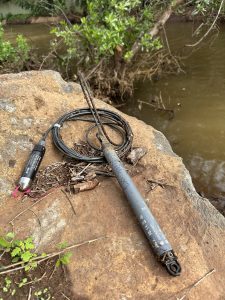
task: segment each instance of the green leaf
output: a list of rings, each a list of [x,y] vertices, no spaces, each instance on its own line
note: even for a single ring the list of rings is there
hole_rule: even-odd
[[[18,286],[20,287],[18,288],[20,288],[26,284],[28,280],[27,278],[23,278],[21,282],[20,282]]]
[[[67,242],[62,242],[60,243],[59,243],[57,247],[60,249],[64,249],[68,246]]]
[[[33,254],[29,251],[24,252],[21,256],[21,259],[25,262],[29,262],[30,260],[33,256]]]
[[[16,292],[16,289],[13,289],[11,293],[11,296],[14,296]]]
[[[25,251],[25,244],[21,239],[18,244],[19,247],[24,251]]]
[[[6,288],[10,288],[12,282],[10,278],[6,277],[5,280]]]
[[[11,240],[14,239],[15,235],[13,232],[9,232],[6,234],[6,238]]]
[[[38,265],[37,262],[31,262],[30,265],[31,268],[33,269],[37,268]]]
[[[13,257],[17,256],[21,253],[21,249],[18,247],[17,247],[13,249],[11,253],[11,257]]]
[[[11,244],[7,241],[6,241],[4,237],[0,237],[0,247],[3,248],[10,248],[11,246]]]
[[[29,251],[24,252],[21,256],[21,259],[25,262],[29,262],[30,260],[33,256],[33,254]]]
[[[56,263],[56,267],[59,267],[61,264],[61,260],[59,259],[61,258],[57,259]]]
[[[64,265],[68,264],[72,255],[72,253],[70,252],[66,253],[60,258],[62,264],[66,264]]]
[[[15,257],[12,259],[12,263],[14,263],[18,262],[20,258],[19,257]]]
[[[27,264],[24,269],[26,272],[29,271],[30,271],[31,267],[29,264]]]
[[[25,247],[27,250],[31,250],[35,248],[34,244],[33,243],[33,239],[34,238],[30,237],[28,238],[24,241],[25,245]]]
[[[40,290],[41,291],[37,291],[33,294],[36,296],[38,296],[42,295],[42,291]]]

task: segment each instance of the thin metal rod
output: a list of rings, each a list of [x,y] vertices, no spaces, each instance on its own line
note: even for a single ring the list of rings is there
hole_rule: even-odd
[[[111,140],[106,131],[98,113],[98,111],[93,100],[93,97],[85,79],[83,75],[79,70],[78,72],[78,77],[80,81],[82,89],[83,92],[88,105],[90,109],[98,129],[99,135],[103,135],[104,134],[107,139],[111,144],[115,146],[119,146],[120,145],[116,143]]]

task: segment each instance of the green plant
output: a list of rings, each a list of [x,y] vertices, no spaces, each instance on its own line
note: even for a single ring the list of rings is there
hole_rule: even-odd
[[[39,16],[44,16],[61,14],[62,12],[61,10],[65,8],[66,5],[65,0],[20,0],[16,0],[16,3],[22,7],[23,8],[31,11],[32,15]]]
[[[13,285],[13,283],[10,277],[6,276],[4,279],[2,290],[3,294],[7,296],[8,295],[14,296],[16,294],[16,290]],[[2,299],[4,298],[0,298],[0,300]]]
[[[56,267],[59,267],[61,265],[67,265],[70,261],[70,257],[71,259],[72,253],[70,252],[65,252],[67,253],[63,253],[59,254],[59,257],[56,262]],[[59,244],[58,247],[61,250],[65,249],[68,246],[66,242],[63,242]]]
[[[18,285],[18,287],[21,288],[22,287],[27,283],[28,279],[25,277],[24,279],[23,277],[21,281]]]
[[[16,293],[16,297],[18,297],[25,292],[29,292],[29,298],[32,293],[32,299],[39,300],[49,300],[54,298],[51,295],[49,287],[40,288],[39,282],[46,277],[47,270],[43,273],[42,269],[44,265],[43,264],[39,270],[35,268],[40,264],[52,260],[50,263],[54,263],[54,259],[58,258],[53,270],[53,273],[50,269],[50,279],[58,266],[68,264],[71,256],[72,255],[68,250],[74,249],[83,245],[95,242],[103,238],[103,236],[92,240],[88,240],[80,243],[67,246],[67,243],[63,242],[58,245],[58,249],[54,252],[46,254],[46,253],[39,254],[35,253],[35,248],[32,237],[30,237],[23,239],[15,239],[15,236],[13,232],[9,232],[3,236],[0,236],[0,256],[2,264],[0,264],[0,273],[1,277],[0,284],[0,300],[4,298],[11,299]],[[31,291],[31,283],[33,287],[38,287],[38,289]],[[41,272],[42,276],[37,279],[37,274]],[[29,271],[29,273],[24,273],[22,270]],[[8,277],[12,275],[10,274],[14,273],[12,277]]]
[[[125,59],[129,56],[128,54],[131,50],[132,46],[141,34],[142,32],[146,32],[153,23],[155,19],[152,6],[148,6],[142,7],[142,0],[95,0],[93,1],[87,0],[87,15],[81,19],[81,24],[76,24],[71,26],[64,22],[61,22],[61,26],[55,28],[51,31],[56,35],[57,38],[62,38],[67,46],[67,59],[71,59],[74,58],[78,60],[85,56],[84,64],[88,65],[98,63],[103,57],[107,58],[111,58],[120,47],[122,56],[121,57]],[[157,44],[146,34],[141,37],[142,51],[156,49],[162,47],[158,38]]]
[[[127,90],[129,95],[133,88],[133,81],[138,78],[142,74],[147,77],[152,78],[152,76],[162,74],[165,69],[169,68],[180,71],[178,59],[174,57],[169,48],[169,44],[166,35],[166,30],[163,31],[164,39],[162,39],[159,33],[173,12],[177,13],[184,12],[187,8],[195,10],[199,13],[208,14],[215,18],[215,13],[223,2],[215,0],[195,0],[191,1],[173,0],[167,0],[163,1],[155,0],[86,0],[86,14],[81,20],[80,24],[72,24],[63,22],[52,31],[60,45],[64,42],[64,47],[60,47],[60,54],[55,56],[60,58],[63,64],[70,73],[76,71],[74,65],[85,73],[89,79],[93,87],[98,89],[100,93],[113,98],[122,97]],[[54,50],[57,50],[57,42],[53,43]],[[64,54],[62,49],[66,49]]]
[[[8,41],[4,39],[4,30],[2,25],[0,22],[0,63],[6,68],[10,67],[10,69],[15,69],[19,71],[23,69],[26,64],[26,63],[30,58],[30,54],[31,48],[28,43],[26,39],[23,35],[19,35],[17,36],[15,45]]]
[[[31,260],[33,260],[36,256],[37,258],[37,254],[32,251],[35,248],[32,237],[29,237],[23,240],[14,240],[14,235],[12,232],[8,232],[5,237],[0,237],[0,249],[5,252],[7,252],[10,254],[12,263],[16,263],[20,261],[24,263],[25,267],[25,271],[28,271],[37,267],[37,262]]]
[[[30,50],[30,48],[28,44],[26,39],[21,35],[18,35],[16,39],[16,44],[14,47],[11,42],[7,41],[4,40],[4,30],[2,25],[0,23],[0,62],[4,62],[8,61],[17,63],[20,60],[26,61],[28,57],[28,54]]]
[[[5,20],[5,16],[1,13],[0,14],[0,22],[4,21]]]
[[[48,300],[52,299],[51,294],[48,288],[44,288],[43,290],[38,290],[34,292],[35,299],[40,300]]]
[[[30,14],[14,14],[16,15],[12,14],[7,14],[6,20],[9,21],[18,21],[22,22],[20,21],[24,22],[32,15]]]

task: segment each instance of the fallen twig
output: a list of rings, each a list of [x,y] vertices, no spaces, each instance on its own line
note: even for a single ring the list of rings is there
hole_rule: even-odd
[[[64,297],[65,299],[70,300],[70,298],[68,298],[62,291],[61,293]]]
[[[217,271],[214,269],[213,269],[209,271],[203,276],[193,284],[186,288],[187,291],[186,294],[184,294],[181,298],[177,298],[177,300],[181,300],[185,299],[192,289],[196,287],[206,278],[210,275],[214,273],[215,272]]]
[[[62,189],[61,190],[66,197],[66,198],[70,204],[71,207],[74,214],[75,216],[76,214],[76,212],[72,203],[69,197],[66,192]]]
[[[164,181],[160,181],[149,179],[147,179],[147,182],[150,184],[155,184],[159,186],[164,189],[166,187],[164,186],[169,186],[169,184],[162,182]]]
[[[28,285],[34,283],[36,283],[40,281],[45,277],[46,273],[45,271],[42,276],[39,278],[35,280],[33,280],[23,284],[23,286]]]
[[[147,103],[149,102],[139,100],[138,103],[142,104],[140,105],[144,104],[152,107],[156,110],[163,111],[167,112],[171,114],[171,118],[175,117],[174,116],[174,111],[175,110],[161,107],[159,107],[151,103]]]
[[[28,296],[27,300],[30,300],[31,299],[32,291],[32,287],[30,287]]]
[[[219,16],[223,6],[225,0],[222,0],[218,11],[216,16],[213,22],[210,27],[207,31],[196,43],[192,44],[188,44],[185,46],[190,47],[194,47],[201,43],[208,35],[210,33],[214,26]]]
[[[50,192],[46,194],[42,197],[40,198],[29,207],[25,209],[18,214],[11,220],[10,219],[9,224],[13,225],[13,223],[16,219],[29,210],[40,202],[47,196],[55,190],[55,187],[54,190],[53,190]]]

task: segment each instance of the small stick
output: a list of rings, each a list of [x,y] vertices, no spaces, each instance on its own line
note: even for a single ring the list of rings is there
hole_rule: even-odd
[[[72,202],[65,191],[62,189],[61,190],[64,194],[69,202],[73,212],[76,217],[76,212],[72,203]]]
[[[39,278],[35,280],[30,281],[24,284],[23,285],[23,286],[28,285],[34,283],[36,283],[40,281],[45,277],[46,273],[45,271],[44,274]]]
[[[177,300],[181,300],[185,299],[192,289],[199,285],[202,281],[210,275],[214,273],[215,272],[217,271],[214,269],[213,269],[209,271],[197,281],[193,284],[186,288],[187,290],[186,294],[184,294],[181,298],[177,298]]]
[[[208,35],[213,28],[219,16],[223,6],[224,2],[224,0],[222,0],[220,4],[220,6],[216,16],[210,27],[207,31],[196,43],[192,44],[188,44],[185,46],[190,47],[195,47],[203,41]]]
[[[163,102],[161,92],[161,90],[159,96],[160,102],[161,104],[163,109],[166,110],[166,108]]]
[[[40,202],[51,193],[55,190],[54,188],[54,190],[40,198],[29,207],[25,209],[18,214],[10,221],[8,222],[11,224],[13,224],[13,220],[14,221],[20,216],[29,210]]]
[[[149,102],[139,100],[138,103],[141,103],[152,107],[156,109],[154,110],[164,111],[168,112],[174,115],[174,110],[172,109],[164,108],[166,109],[159,107],[155,106],[154,104],[148,103]]]
[[[214,273],[215,272],[217,271],[214,269],[213,269],[208,272],[196,282],[193,286],[194,287],[198,286],[202,281],[210,275]]]
[[[167,35],[166,30],[164,26],[165,25],[162,26],[165,38],[168,50],[170,55],[172,56],[172,54],[169,43]]]
[[[5,249],[0,256],[0,262],[2,258],[6,252]]]
[[[51,279],[56,270],[56,265],[55,263],[53,270],[50,275],[48,279],[49,281]]]
[[[83,171],[80,171],[77,175],[77,177],[81,175],[82,173],[83,175],[83,173],[91,164],[90,162],[89,164],[85,166],[82,170]]]
[[[36,216],[38,223],[40,227],[41,230],[42,224],[41,226],[41,222],[38,216],[33,210],[29,208],[28,210],[30,211]]]
[[[64,299],[70,300],[70,298],[68,298],[62,291],[61,294],[66,298]]]
[[[165,186],[170,186],[170,185],[161,181],[154,180],[148,179],[147,180],[147,181],[150,185],[152,183],[157,185],[161,187],[161,188],[165,188]]]
[[[31,298],[32,291],[32,287],[30,287],[29,292],[29,294],[27,300],[30,300]]]

